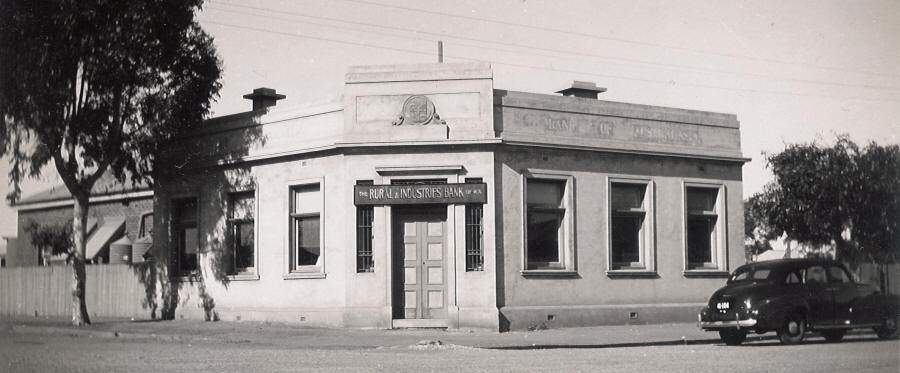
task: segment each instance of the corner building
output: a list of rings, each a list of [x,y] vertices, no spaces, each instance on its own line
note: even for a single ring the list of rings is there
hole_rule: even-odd
[[[347,74],[342,102],[295,109],[269,106],[282,97],[264,88],[249,96],[258,110],[212,119],[170,154],[174,165],[160,176],[154,189],[156,226],[154,248],[174,292],[177,316],[202,317],[211,311],[222,320],[268,320],[351,327],[441,327],[497,330],[693,320],[708,296],[743,259],[741,170],[740,131],[735,115],[602,101],[595,96],[604,90],[582,81],[561,92],[567,96],[496,90],[488,63],[353,67]]]

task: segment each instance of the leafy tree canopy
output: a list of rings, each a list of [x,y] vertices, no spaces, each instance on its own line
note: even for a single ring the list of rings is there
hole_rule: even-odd
[[[127,175],[136,178],[149,176],[154,155],[161,145],[201,123],[219,89],[220,64],[211,39],[194,20],[194,13],[202,4],[201,0],[152,0],[130,1],[96,0],[40,0],[36,1],[6,1],[0,16],[0,103],[0,156],[9,155],[12,163],[11,182],[14,187],[8,198],[13,201],[20,196],[19,184],[23,176],[39,174],[43,166],[52,161],[72,194],[89,190],[101,173],[111,170],[121,181]]]
[[[25,226],[24,230],[29,236],[31,243],[42,253],[46,253],[50,255],[55,255],[66,254],[69,258],[72,253],[72,225],[71,221],[61,225],[42,225],[35,221],[31,221],[28,225]]]
[[[201,124],[219,90],[220,64],[212,40],[194,19],[194,13],[200,9],[203,0],[31,0],[27,1],[4,1],[0,13],[0,154],[11,159],[10,183],[14,186],[7,198],[14,203],[21,193],[19,185],[24,176],[37,176],[45,165],[52,163],[73,198],[73,325],[89,323],[84,294],[85,225],[91,191],[96,181],[109,171],[120,181],[150,178],[156,156],[169,142]]]
[[[788,239],[812,246],[834,245],[838,258],[849,263],[868,261],[883,263],[895,262],[900,254],[900,146],[896,145],[881,146],[873,142],[862,148],[845,136],[840,136],[832,147],[814,143],[789,145],[783,152],[766,157],[775,180],[766,186],[765,191],[752,197],[764,212],[765,219],[761,222],[751,220],[747,223],[768,230],[775,238],[785,233]]]

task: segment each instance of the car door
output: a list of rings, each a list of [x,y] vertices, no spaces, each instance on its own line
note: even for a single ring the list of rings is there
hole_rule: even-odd
[[[807,268],[804,275],[804,280],[808,291],[807,300],[809,307],[809,324],[815,326],[833,325],[834,321],[833,300],[832,292],[829,287],[827,272],[824,266],[820,265],[812,265]]]
[[[828,285],[827,289],[831,292],[834,300],[833,313],[834,311],[834,319],[836,324],[851,325],[852,315],[851,309],[857,296],[857,292],[856,285],[843,267],[835,264],[831,264],[827,266],[828,276]]]

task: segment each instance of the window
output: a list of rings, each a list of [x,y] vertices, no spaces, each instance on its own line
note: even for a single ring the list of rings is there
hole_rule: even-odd
[[[231,273],[233,274],[253,272],[255,267],[255,198],[253,190],[248,192],[234,193],[229,195],[227,227],[228,231],[228,246],[231,259]]]
[[[829,282],[834,283],[848,283],[852,282],[851,277],[847,274],[845,270],[838,266],[832,265],[828,267],[828,274]]]
[[[477,271],[483,271],[484,260],[483,245],[483,204],[467,204],[465,207],[466,247],[466,272]],[[467,178],[465,183],[483,183],[481,178]]]
[[[357,273],[375,272],[373,253],[373,230],[374,206],[357,206],[356,230],[357,264]],[[357,181],[357,185],[371,185],[374,183],[370,180]]]
[[[806,271],[806,284],[825,284],[827,281],[826,276],[826,272],[824,268],[820,266],[811,266]]]
[[[573,226],[571,206],[572,195],[571,190],[572,177],[541,173],[530,172],[529,177],[525,179],[525,270],[524,274],[563,273],[574,272],[574,243],[572,239]],[[542,272],[542,270],[553,270],[550,272]]]
[[[722,187],[686,186],[685,193],[686,216],[685,220],[686,250],[686,269],[699,271],[708,270],[724,271],[726,267],[725,262],[725,237],[723,192]]]
[[[290,255],[290,272],[322,272],[322,234],[320,218],[321,214],[322,199],[320,185],[316,183],[291,187],[290,216],[291,246]]]
[[[153,212],[142,213],[141,217],[139,231],[139,237],[152,236],[153,230]]]
[[[654,243],[651,207],[652,205],[652,189],[650,183],[618,180],[609,182],[609,225],[608,229],[609,239],[609,256],[610,270],[614,271],[618,270],[625,271],[631,270],[648,271],[654,271],[653,249]]]
[[[198,222],[198,206],[196,198],[175,199],[172,203],[172,228],[174,241],[175,257],[174,255],[175,267],[179,275],[188,275],[198,270],[199,239]]]

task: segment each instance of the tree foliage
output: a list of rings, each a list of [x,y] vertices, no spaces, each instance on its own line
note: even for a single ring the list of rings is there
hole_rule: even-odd
[[[753,257],[772,249],[770,241],[777,238],[777,231],[768,224],[767,215],[768,207],[771,201],[764,198],[768,195],[762,194],[757,194],[752,196],[744,202],[744,220],[745,254],[748,260]]]
[[[73,253],[72,230],[72,222],[70,221],[60,225],[42,225],[35,221],[31,221],[28,225],[25,226],[24,230],[29,236],[31,243],[43,254],[55,255],[66,254],[69,259]]]
[[[774,175],[774,181],[766,186],[765,191],[752,197],[761,202],[765,215],[764,223],[769,226],[776,237],[786,234],[787,238],[814,247],[833,245],[838,258],[849,263],[868,261],[887,263],[896,261],[900,254],[900,175],[900,145],[881,146],[873,142],[862,148],[846,137],[841,136],[832,147],[814,143],[789,145],[784,151],[767,157],[768,165]]]
[[[52,164],[74,199],[73,242],[76,248],[73,261],[75,273],[73,296],[80,299],[83,315],[72,315],[75,325],[88,321],[83,303],[83,271],[85,226],[90,193],[97,179],[109,171],[120,181],[150,178],[157,152],[169,142],[201,124],[219,90],[220,64],[212,40],[194,19],[194,13],[200,9],[203,0],[36,0],[4,2],[0,17],[0,155],[9,157],[11,163],[10,182],[14,186],[7,198],[14,203],[21,191],[18,185],[24,177],[39,175],[45,165]]]

